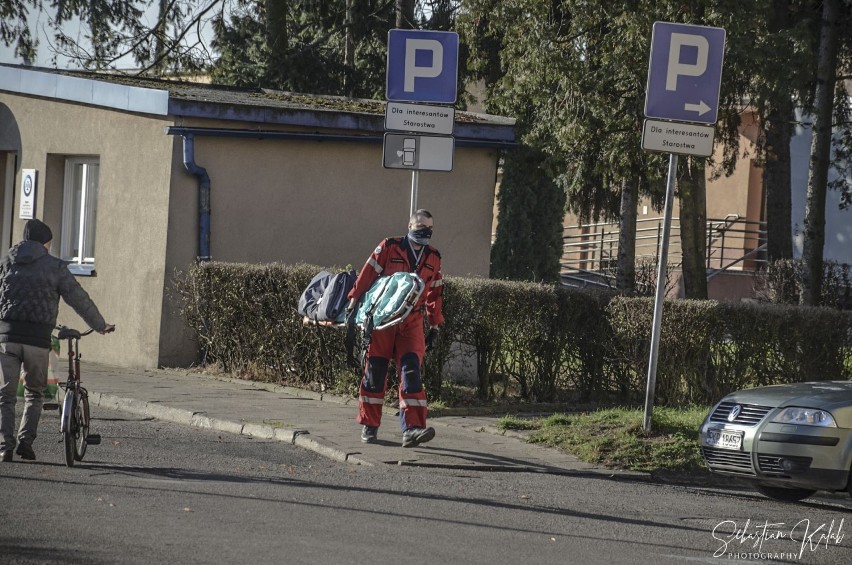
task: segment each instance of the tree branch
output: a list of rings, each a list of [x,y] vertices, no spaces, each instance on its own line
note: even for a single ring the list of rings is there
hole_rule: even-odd
[[[185,36],[193,26],[200,22],[204,15],[214,8],[221,0],[213,0],[209,5],[200,12],[187,24],[186,24],[181,32],[174,40],[174,44],[178,44]],[[160,56],[149,65],[140,70],[137,74],[137,76],[146,73],[153,68],[157,68],[161,62],[167,58],[173,51],[173,48],[168,48]]]

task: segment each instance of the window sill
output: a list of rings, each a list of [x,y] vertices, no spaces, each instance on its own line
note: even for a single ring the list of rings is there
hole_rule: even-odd
[[[68,268],[71,273],[76,276],[89,276],[93,277],[97,276],[96,270],[93,265],[68,264]]]

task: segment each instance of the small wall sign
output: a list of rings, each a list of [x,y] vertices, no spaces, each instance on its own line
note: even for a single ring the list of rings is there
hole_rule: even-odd
[[[33,169],[23,169],[22,174],[21,195],[19,213],[19,218],[24,219],[33,219],[35,216],[36,198],[37,182],[37,170]]]

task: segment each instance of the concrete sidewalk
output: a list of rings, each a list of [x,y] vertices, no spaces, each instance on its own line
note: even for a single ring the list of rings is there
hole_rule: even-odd
[[[377,444],[363,444],[360,440],[360,427],[355,420],[358,408],[356,400],[292,388],[177,370],[136,370],[89,363],[83,363],[82,383],[89,391],[93,417],[98,418],[97,407],[115,409],[196,427],[287,442],[341,462],[363,465],[406,465],[466,470],[562,473],[601,473],[611,477],[613,471],[587,464],[557,450],[525,443],[521,434],[502,435],[496,428],[496,416],[453,416],[430,418],[428,423],[436,428],[436,439],[415,448],[402,448],[399,421],[393,409],[386,408]],[[648,478],[644,473],[620,473],[637,479]]]

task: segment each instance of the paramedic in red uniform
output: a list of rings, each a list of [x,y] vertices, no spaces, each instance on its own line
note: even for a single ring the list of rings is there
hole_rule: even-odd
[[[424,292],[412,311],[402,323],[372,333],[362,380],[360,385],[358,422],[363,425],[361,439],[364,443],[375,443],[380,426],[390,360],[394,360],[400,372],[400,422],[403,433],[402,447],[412,447],[430,440],[435,436],[434,428],[426,427],[427,401],[421,378],[421,366],[425,351],[436,344],[438,326],[443,322],[441,256],[435,248],[429,245],[433,226],[432,213],[420,208],[410,217],[407,236],[384,239],[376,248],[362,269],[349,296],[350,310],[370,288],[377,278],[400,272],[416,272],[425,284]],[[429,328],[428,334],[424,337],[424,310]]]

